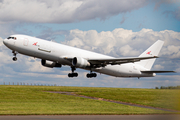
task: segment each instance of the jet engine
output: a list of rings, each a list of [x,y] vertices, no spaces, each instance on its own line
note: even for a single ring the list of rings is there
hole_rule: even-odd
[[[61,67],[62,65],[52,61],[45,60],[41,60],[41,64],[46,67],[51,67],[49,68],[57,67]]]
[[[79,57],[74,57],[72,61],[72,65],[76,67],[83,67],[84,68],[90,66],[90,64],[86,59]]]

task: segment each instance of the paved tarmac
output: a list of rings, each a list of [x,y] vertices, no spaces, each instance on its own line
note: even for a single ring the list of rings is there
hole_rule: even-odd
[[[47,115],[30,115],[26,116],[0,116],[0,120],[180,120],[180,115],[53,115],[55,116]]]

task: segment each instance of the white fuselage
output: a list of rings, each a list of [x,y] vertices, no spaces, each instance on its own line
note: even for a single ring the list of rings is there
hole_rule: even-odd
[[[72,63],[69,61],[64,58],[69,58],[80,57],[86,59],[86,60],[91,59],[97,59],[114,58],[109,56],[93,52],[65,45],[64,45],[57,43],[40,39],[37,38],[24,35],[13,35],[16,36],[16,40],[12,39],[6,39],[3,41],[6,46],[12,50],[25,55],[34,57],[45,60],[53,61],[58,63],[64,65],[72,66]],[[116,65],[108,65],[104,67],[92,68],[91,70],[96,72],[113,76],[118,77],[151,77],[155,76],[155,74],[149,73],[143,73],[140,71],[146,70],[148,70],[138,64],[134,63],[124,63],[126,64]],[[91,69],[87,68],[80,67],[80,68],[88,70],[90,70]]]

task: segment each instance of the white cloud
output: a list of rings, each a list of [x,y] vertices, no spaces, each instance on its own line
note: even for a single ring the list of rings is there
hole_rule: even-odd
[[[122,1],[116,0],[50,0],[52,1],[46,0],[2,0],[4,1],[0,1],[0,23],[11,22],[21,21],[24,22],[41,22],[62,23],[67,23],[85,20],[95,19],[96,18],[105,19],[108,17],[122,13],[130,12],[130,11],[138,9],[148,4],[146,0],[120,0]]]
[[[179,49],[180,51],[180,46],[177,46],[171,45],[167,47],[169,53],[172,55],[171,58],[180,58],[180,53]]]
[[[0,36],[0,46],[4,45],[3,44],[3,40]]]
[[[120,49],[120,53],[124,56],[128,56],[126,55],[132,56],[140,54],[139,51],[133,50],[133,48],[128,45],[124,45],[126,46],[122,46]]]
[[[0,36],[0,59],[1,57],[0,62],[0,67],[4,65],[5,64],[9,63],[12,59],[9,55],[8,50],[9,49],[5,47],[3,43],[3,40]]]
[[[37,76],[37,77],[48,78],[53,78],[51,79],[58,78],[67,78],[67,75],[59,75],[49,74],[35,73],[20,73],[19,75],[32,77]]]
[[[41,65],[41,61],[40,61],[37,59],[33,60],[35,59],[31,57],[28,58],[27,57],[24,64],[27,65],[24,67],[29,68],[25,70],[28,72],[54,72],[53,69],[46,67],[45,67]],[[22,59],[24,59],[23,57]]]
[[[148,0],[120,0],[122,1],[116,0],[50,0],[52,1],[46,0],[4,0],[0,1],[0,24],[2,24],[12,22],[23,22],[54,23],[66,23],[77,22],[81,21],[94,19],[99,18],[102,20],[104,20],[112,16],[133,11],[143,7],[150,3],[150,1]],[[154,9],[158,9],[160,5],[164,3],[169,4],[178,2],[178,0],[154,0],[155,4],[155,5]],[[179,10],[178,10],[174,12],[175,17],[179,20]],[[124,15],[121,21],[121,25],[125,20]]]
[[[157,64],[158,65],[154,65],[154,69],[161,70],[159,69],[164,69],[164,66]]]
[[[170,58],[179,58],[180,56],[180,51],[179,53],[180,45],[180,33],[178,32],[173,31],[169,30],[159,31],[161,32],[150,30],[152,29],[142,29],[142,30],[138,32],[134,32],[131,30],[127,30],[122,28],[118,28],[112,31],[103,31],[99,33],[95,30],[83,31],[77,29],[73,30],[70,31],[68,35],[66,35],[66,41],[63,43],[72,46],[74,46],[85,49],[98,52],[112,56],[118,57],[127,56],[137,56],[145,50],[156,41],[160,39],[161,40],[165,41],[165,43],[162,50],[161,49],[160,55],[167,56]]]
[[[7,36],[11,35],[15,33],[15,28],[17,27],[14,27],[18,24],[10,23],[5,23],[1,24],[0,22],[0,37],[4,38],[2,39],[9,37]]]

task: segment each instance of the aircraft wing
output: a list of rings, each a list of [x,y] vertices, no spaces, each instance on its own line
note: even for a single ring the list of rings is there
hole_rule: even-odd
[[[174,72],[176,71],[140,71],[143,73],[165,73]]]
[[[93,67],[103,67],[109,64],[112,65],[116,65],[128,63],[132,63],[147,59],[159,58],[156,56],[152,56],[150,57],[136,57],[122,58],[112,58],[98,59],[87,59],[88,62],[92,64],[90,65],[93,65]],[[74,57],[67,56],[65,56],[61,58],[65,58],[63,59],[68,60],[69,62],[73,62],[72,61]]]
[[[122,64],[127,63],[132,63],[137,62],[141,60],[149,59],[158,58],[157,56],[153,56],[149,57],[137,57],[123,58],[116,58],[102,59],[89,59],[88,61],[93,65],[101,66],[105,66],[109,64],[112,65]]]

